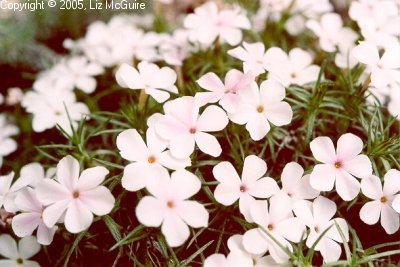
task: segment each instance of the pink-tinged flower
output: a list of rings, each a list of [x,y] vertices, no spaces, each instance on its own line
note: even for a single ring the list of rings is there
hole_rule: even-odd
[[[193,14],[189,14],[184,21],[184,25],[189,31],[191,41],[198,42],[209,47],[218,37],[222,42],[226,42],[231,45],[237,45],[242,39],[242,29],[250,29],[250,22],[241,9],[237,6],[232,9],[226,9],[219,11],[215,2],[208,2],[195,9]]]
[[[303,85],[317,80],[320,71],[320,67],[312,64],[313,59],[311,55],[306,51],[299,48],[294,48],[287,54],[283,51],[277,51],[281,48],[276,48],[273,50],[269,50],[271,55],[272,51],[276,56],[277,60],[275,62],[271,62],[270,66],[266,68],[269,71],[268,78],[278,80],[283,86],[288,86],[291,84]]]
[[[304,200],[296,203],[293,209],[296,215],[309,229],[309,233],[306,242],[307,247],[310,249],[320,236],[327,230],[327,231],[318,242],[314,249],[322,254],[324,261],[328,263],[331,262],[336,261],[340,258],[341,252],[341,247],[338,243],[348,242],[349,238],[349,233],[347,224],[345,220],[341,218],[332,218],[335,214],[337,209],[336,204],[332,201],[319,195],[312,203]],[[341,231],[345,239],[344,241],[341,236],[340,231]],[[338,226],[340,230],[339,232]]]
[[[279,64],[285,57],[285,53],[280,48],[274,47],[270,48],[266,53],[264,44],[260,42],[255,43],[251,43],[243,42],[243,47],[239,46],[235,48],[228,51],[229,55],[243,61],[243,69],[245,73],[251,72],[253,75],[257,76],[265,72],[271,64]]]
[[[126,130],[119,134],[117,138],[117,146],[122,157],[132,162],[125,167],[122,179],[122,186],[127,190],[132,191],[136,191],[144,188],[149,180],[157,176],[167,168],[175,170],[184,168],[190,166],[191,162],[189,158],[183,159],[177,159],[172,156],[169,150],[167,150],[168,142],[161,140],[156,134],[153,128],[149,128],[146,133],[146,144],[135,128],[133,129]]]
[[[360,62],[367,65],[367,70],[371,75],[371,84],[379,88],[385,87],[390,84],[393,84],[397,82],[400,83],[400,45],[392,46],[386,49],[381,58],[379,55],[379,51],[377,47],[370,43],[366,42],[362,42],[352,50],[352,55]]]
[[[147,185],[147,190],[153,195],[143,197],[140,201],[136,208],[136,215],[140,223],[150,227],[159,227],[161,224],[161,230],[164,235],[169,246],[174,247],[182,245],[188,238],[190,234],[188,225],[194,228],[207,227],[209,215],[206,209],[198,201],[186,200],[198,192],[201,188],[201,184],[198,178],[193,174],[185,170],[179,170],[172,173],[170,178],[168,172],[164,172],[150,180]]]
[[[241,98],[241,102],[236,112],[229,114],[230,121],[242,125],[246,124],[246,128],[250,134],[251,138],[256,141],[260,140],[270,131],[270,122],[276,126],[281,126],[289,124],[292,120],[293,112],[289,104],[281,100],[285,99],[285,88],[277,82],[273,80],[268,80],[261,82],[260,89],[254,81],[250,86],[239,91],[239,94]]]
[[[246,87],[249,86],[252,81],[254,81],[254,76],[250,73],[243,74],[243,73],[235,69],[231,69],[233,70],[228,71],[225,77],[224,84],[220,79],[215,73],[210,72],[202,76],[197,82],[198,86],[210,92],[200,92],[195,94],[196,101],[202,106],[209,103],[214,103],[218,102],[226,111],[231,113],[236,111],[240,101],[240,99],[237,92]]]
[[[36,187],[36,193],[39,200],[42,204],[47,206],[43,212],[43,220],[47,227],[52,228],[62,216],[65,215],[64,222],[66,229],[72,233],[78,233],[88,228],[91,224],[93,220],[93,214],[100,216],[107,214],[112,210],[115,200],[108,188],[100,185],[104,180],[109,171],[103,167],[93,167],[85,170],[79,175],[80,169],[79,162],[74,158],[70,156],[65,156],[57,165],[57,176],[56,180],[50,179],[46,179]]]
[[[15,204],[22,213],[20,213],[12,218],[12,228],[15,234],[19,237],[23,237],[32,235],[33,231],[37,228],[37,234],[36,234],[38,243],[44,245],[48,245],[52,242],[57,226],[54,226],[50,228],[46,226],[43,220],[42,215],[44,207],[39,201],[33,189],[29,188],[25,188],[19,192],[15,200]]]
[[[361,178],[369,177],[372,173],[372,163],[366,155],[360,155],[363,148],[363,143],[361,139],[353,134],[348,133],[341,136],[338,141],[336,151],[332,140],[328,137],[317,137],[311,142],[310,147],[313,155],[317,161],[322,162],[322,164],[318,164],[314,167],[310,176],[310,183],[313,188],[322,191],[331,191],[336,183],[336,191],[342,199],[348,201],[354,199],[358,194],[360,190],[360,182],[354,177]]]
[[[388,234],[394,234],[399,228],[399,214],[393,209],[397,206],[397,210],[399,210],[397,205],[393,198],[400,196],[398,193],[400,190],[400,173],[398,170],[390,169],[384,177],[384,183],[383,188],[380,179],[376,176],[372,175],[368,178],[361,180],[361,187],[362,193],[373,201],[368,202],[360,209],[360,217],[363,222],[370,225],[376,224],[380,217],[382,226]],[[391,206],[393,202],[395,206]]]
[[[314,199],[318,196],[320,192],[311,187],[310,182],[310,175],[304,175],[304,170],[298,163],[294,162],[289,162],[284,168],[281,175],[282,188],[278,194],[283,194],[287,196],[291,199],[293,204],[300,200],[310,199]]]
[[[15,204],[15,199],[17,195],[18,192],[23,188],[29,184],[26,180],[17,180],[12,184],[13,179],[14,175],[14,172],[10,172],[9,174],[4,176],[0,176],[0,208],[4,206],[4,208],[7,212],[11,212],[13,213],[19,210],[18,209],[18,208]]]
[[[271,196],[269,207],[267,201],[261,200],[255,201],[250,208],[250,213],[253,220],[259,227],[247,231],[243,237],[243,245],[247,251],[253,254],[260,254],[264,253],[268,250],[274,260],[279,263],[283,263],[288,261],[289,255],[272,239],[265,233],[268,232],[278,242],[284,247],[286,247],[289,251],[293,251],[293,247],[288,241],[297,243],[301,240],[305,230],[305,226],[300,220],[300,219],[293,216],[290,200],[286,197],[282,196]]]
[[[234,203],[239,199],[239,207],[240,211],[244,216],[247,221],[251,221],[250,208],[256,197],[257,198],[268,198],[280,190],[275,180],[269,177],[263,177],[267,170],[267,164],[257,156],[251,155],[245,158],[242,174],[242,178],[240,178],[233,165],[229,162],[225,161],[220,163],[213,168],[213,174],[216,180],[220,182],[213,193],[218,202],[226,206],[232,205]]]
[[[174,85],[176,81],[177,76],[174,70],[168,67],[160,68],[155,64],[143,61],[138,64],[137,69],[127,64],[122,64],[119,68],[116,74],[116,80],[120,86],[125,87],[136,90],[140,89],[144,90],[146,94],[150,95],[159,103],[165,102],[170,96],[170,92],[174,93],[178,93],[178,88]]]
[[[0,266],[11,267],[39,267],[41,266],[36,262],[28,259],[32,257],[37,254],[40,250],[40,246],[37,242],[36,238],[32,236],[28,236],[23,238],[17,243],[9,234],[0,235],[0,255],[7,259],[0,259]]]
[[[220,156],[222,149],[216,138],[207,132],[216,132],[225,128],[229,121],[225,112],[220,108],[214,105],[207,107],[199,116],[199,106],[196,102],[194,97],[183,97],[167,102],[164,106],[165,115],[158,119],[155,125],[156,132],[163,139],[168,140],[170,150],[173,156],[180,159],[184,159],[190,156],[194,150],[196,144],[201,151],[214,157]]]
[[[342,45],[354,42],[354,38],[348,38],[355,35],[354,31],[349,28],[343,26],[343,22],[339,14],[335,13],[329,13],[323,15],[319,21],[313,20],[309,20],[306,24],[307,27],[315,33],[319,38],[319,42],[321,49],[327,52],[335,52],[340,44]],[[350,45],[346,45],[347,47]]]

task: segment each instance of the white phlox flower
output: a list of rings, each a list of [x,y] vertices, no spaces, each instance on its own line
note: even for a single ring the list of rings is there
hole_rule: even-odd
[[[289,124],[292,120],[293,112],[290,106],[287,102],[282,101],[285,97],[285,88],[277,82],[273,80],[266,80],[258,87],[257,83],[253,82],[250,86],[240,90],[238,94],[241,98],[241,102],[236,112],[229,114],[230,121],[242,125],[246,124],[246,129],[250,134],[250,136],[253,140],[258,141],[265,137],[270,130],[270,123],[271,123],[278,127]]]
[[[36,238],[32,236],[28,236],[23,238],[19,240],[18,244],[10,235],[6,234],[2,234],[0,237],[0,255],[7,259],[0,259],[0,266],[15,267],[41,267],[38,263],[28,259],[36,255],[40,250],[40,246],[37,242]]]
[[[159,175],[166,170],[166,168],[175,170],[184,168],[190,166],[191,162],[189,158],[183,159],[177,159],[172,156],[170,151],[167,150],[168,142],[164,141],[157,137],[154,128],[148,128],[146,135],[146,144],[135,128],[133,129],[126,130],[119,134],[117,138],[117,146],[122,157],[132,162],[125,167],[123,176],[121,182],[123,187],[127,190],[132,191],[136,191],[144,188],[149,180]]]
[[[270,197],[277,192],[278,192],[279,188],[275,180],[269,177],[263,177],[267,170],[267,164],[257,156],[252,155],[245,157],[243,170],[240,178],[233,165],[229,162],[225,161],[218,164],[213,168],[213,174],[216,180],[220,182],[213,193],[218,202],[226,206],[231,205],[239,199],[239,207],[240,211],[244,216],[247,221],[252,221],[250,214],[250,208],[255,200],[255,198],[260,198],[265,199]]]
[[[334,202],[324,197],[318,196],[312,203],[304,200],[296,203],[293,210],[296,215],[309,229],[309,233],[306,242],[307,247],[311,248],[319,237],[324,233],[322,237],[316,245],[314,249],[322,254],[324,261],[328,263],[336,261],[340,258],[341,252],[341,247],[338,243],[349,242],[349,233],[348,226],[345,220],[341,218],[336,218],[332,219],[336,212],[337,208]],[[341,235],[342,233],[344,237],[344,241]]]
[[[379,217],[382,226],[388,234],[392,234],[398,231],[399,227],[399,212],[398,200],[394,201],[396,197],[398,199],[400,188],[400,171],[392,169],[385,174],[383,188],[380,179],[376,176],[372,175],[368,178],[362,180],[361,185],[362,194],[373,200],[366,203],[360,210],[360,219],[367,224],[372,225],[378,223]]]
[[[177,76],[174,70],[168,67],[160,68],[155,64],[143,61],[138,64],[137,69],[127,64],[121,65],[116,73],[116,79],[119,85],[126,88],[135,89],[133,90],[143,89],[145,93],[152,96],[158,103],[162,103],[166,101],[170,96],[170,92],[174,93],[178,93],[178,88],[174,85],[176,81]],[[156,79],[153,77],[157,77]]]
[[[368,177],[372,174],[372,165],[370,159],[365,155],[360,154],[363,148],[363,143],[361,139],[353,134],[349,133],[343,135],[338,139],[336,151],[332,140],[328,137],[317,137],[309,144],[313,155],[317,161],[322,163],[315,165],[310,175],[310,184],[314,189],[322,191],[331,191],[336,184],[336,191],[343,200],[348,201],[354,199],[358,194],[360,190],[360,183],[355,177],[362,179]]]
[[[185,96],[168,102],[163,106],[165,114],[155,122],[155,128],[158,135],[169,142],[169,146],[172,156],[180,159],[184,159],[190,156],[193,152],[196,144],[201,151],[214,157],[218,156],[222,153],[222,149],[216,137],[209,133],[211,133],[223,130],[229,122],[227,115],[223,110],[215,105],[207,106],[203,112],[199,114],[199,107],[194,97]]]
[[[188,199],[197,193],[201,187],[201,183],[195,175],[185,170],[178,170],[169,175],[168,172],[164,172],[150,180],[147,185],[147,189],[152,196],[146,196],[142,198],[136,208],[136,215],[140,223],[149,227],[159,227],[161,224],[161,231],[165,237],[169,246],[174,247],[181,246],[188,238],[190,234],[188,225],[195,228],[207,227],[209,215],[203,205],[196,201]]]
[[[67,230],[72,233],[77,233],[86,230],[91,224],[93,220],[93,214],[100,216],[108,214],[114,206],[115,200],[109,189],[100,185],[104,181],[105,177],[108,173],[107,169],[103,167],[92,167],[80,172],[79,162],[71,156],[66,156],[58,162],[57,169],[56,180],[50,179],[44,179],[35,189],[38,199],[42,204],[47,206],[43,212],[43,220],[47,227],[52,228],[59,220],[65,214],[64,223]]]

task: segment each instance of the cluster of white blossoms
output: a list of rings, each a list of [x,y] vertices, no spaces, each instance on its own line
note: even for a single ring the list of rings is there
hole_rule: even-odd
[[[388,110],[394,116],[400,115],[400,27],[399,2],[388,0],[367,0],[351,1],[350,17],[361,28],[361,36],[345,24],[328,0],[261,0],[257,14],[250,20],[243,7],[227,5],[219,6],[212,0],[200,6],[183,18],[182,26],[169,34],[145,30],[149,24],[129,16],[117,16],[108,23],[95,22],[90,25],[85,37],[76,41],[67,40],[64,45],[76,55],[62,58],[50,69],[41,73],[30,91],[24,94],[21,104],[32,117],[32,127],[35,132],[42,132],[57,125],[70,135],[81,120],[87,120],[90,113],[87,103],[79,102],[75,89],[87,94],[96,93],[97,77],[112,69],[118,86],[140,91],[139,102],[147,97],[162,109],[161,113],[147,114],[146,128],[120,130],[115,144],[121,158],[127,161],[120,183],[129,192],[140,191],[134,212],[139,223],[147,227],[159,227],[169,247],[183,246],[195,229],[208,227],[210,210],[197,197],[205,181],[193,169],[192,162],[200,155],[212,162],[209,174],[216,188],[212,193],[216,207],[229,206],[237,207],[248,227],[228,239],[229,254],[211,254],[203,262],[205,267],[221,267],[273,266],[289,263],[290,255],[299,244],[320,252],[325,263],[338,261],[342,254],[341,244],[349,242],[349,225],[341,216],[336,203],[326,197],[328,192],[336,192],[342,202],[350,202],[357,198],[368,199],[359,210],[359,218],[369,226],[380,222],[387,235],[399,232],[400,206],[400,171],[391,168],[382,178],[378,177],[370,158],[365,152],[363,139],[352,133],[343,133],[335,144],[329,136],[315,137],[310,143],[312,168],[306,170],[297,162],[287,162],[279,177],[271,177],[262,153],[255,155],[248,151],[240,151],[241,162],[224,159],[224,135],[232,126],[245,132],[253,143],[263,142],[271,131],[291,125],[294,113],[286,94],[289,86],[312,87],[324,77],[314,59],[317,55],[306,48],[285,49],[276,46],[266,47],[262,41],[248,41],[243,37],[246,30],[264,31],[269,20],[278,21],[284,16],[290,16],[283,26],[292,37],[307,30],[322,52],[334,57],[335,67],[346,70],[366,65],[360,84],[367,82],[373,94],[384,104],[388,103]],[[97,166],[81,170],[83,163],[71,156],[66,156],[46,172],[38,162],[25,165],[16,177],[14,171],[0,177],[0,208],[15,215],[10,222],[13,233],[20,238],[18,247],[11,235],[0,235],[0,254],[9,260],[0,260],[0,265],[11,266],[17,264],[38,265],[27,260],[39,251],[40,245],[50,245],[60,226],[74,234],[88,230],[96,217],[108,214],[114,209],[115,199],[109,188],[102,185],[109,172],[105,167]],[[192,54],[227,44],[226,57],[238,66],[220,73],[203,71],[195,77],[196,92],[192,95],[181,89],[183,64]],[[0,168],[4,157],[16,150],[16,142],[10,137],[18,133],[18,128],[8,122],[5,114],[0,114]]]
[[[37,244],[46,245],[51,244],[59,224],[63,223],[68,231],[72,233],[81,232],[89,228],[93,221],[93,214],[101,216],[109,213],[114,206],[115,200],[109,189],[101,185],[108,173],[107,169],[103,167],[94,167],[83,170],[80,174],[80,166],[78,160],[68,155],[58,163],[57,168],[51,168],[45,172],[43,167],[38,163],[32,163],[24,166],[20,171],[20,175],[13,183],[14,171],[5,176],[0,176],[0,208],[4,208],[5,211],[15,214],[11,222],[12,229],[15,235],[22,238],[19,246],[20,252],[16,249],[15,241],[8,235],[0,235],[0,255],[10,259],[9,263],[15,261],[11,266],[16,266],[38,252],[41,247]],[[36,237],[31,236],[35,231]],[[27,266],[39,266],[37,265],[23,265]],[[28,247],[23,247],[26,242]]]

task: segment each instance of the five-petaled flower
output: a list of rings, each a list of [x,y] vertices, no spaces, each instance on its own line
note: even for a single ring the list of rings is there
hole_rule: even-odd
[[[391,168],[384,177],[384,183],[383,187],[379,178],[373,175],[361,181],[361,190],[364,195],[373,200],[366,203],[360,210],[360,216],[361,220],[370,225],[377,223],[380,217],[381,224],[382,226],[388,234],[394,234],[399,228],[399,207],[394,200],[400,196],[398,193],[400,190],[400,171]],[[391,206],[393,202],[395,206]],[[397,206],[397,213],[395,209]]]
[[[79,162],[71,156],[66,156],[58,162],[57,169],[56,180],[50,179],[45,179],[36,187],[36,191],[39,201],[47,206],[42,213],[44,223],[51,229],[65,214],[64,222],[66,229],[72,233],[77,233],[89,228],[93,220],[93,213],[99,216],[107,214],[111,211],[114,206],[115,200],[108,188],[100,185],[104,180],[109,171],[103,167],[93,167],[85,170],[79,175],[80,169]]]
[[[348,133],[341,136],[338,140],[336,151],[332,140],[328,137],[318,137],[309,144],[313,155],[318,161],[323,163],[315,165],[310,175],[310,182],[312,187],[317,190],[324,191],[331,191],[336,183],[336,191],[342,199],[348,201],[354,199],[360,191],[360,182],[354,177],[361,178],[369,177],[372,173],[372,163],[366,155],[360,155],[363,148],[363,143],[361,139],[353,134]]]
[[[172,247],[176,247],[182,245],[188,238],[190,234],[188,225],[194,228],[207,227],[209,215],[206,209],[199,202],[188,199],[197,193],[201,189],[201,184],[198,178],[193,174],[185,170],[177,170],[170,176],[166,170],[150,180],[147,185],[147,190],[153,195],[143,197],[140,201],[136,208],[136,215],[140,223],[150,227],[159,227],[161,224],[161,230],[165,237],[168,244]]]
[[[229,162],[225,161],[220,163],[213,168],[213,174],[216,180],[220,182],[216,188],[214,194],[215,197],[218,202],[226,206],[231,205],[239,199],[239,209],[247,221],[252,221],[250,214],[250,208],[256,197],[257,198],[268,198],[280,190],[275,180],[269,177],[261,177],[267,172],[267,164],[257,156],[251,155],[245,158],[242,174],[242,178],[240,178],[233,165]]]

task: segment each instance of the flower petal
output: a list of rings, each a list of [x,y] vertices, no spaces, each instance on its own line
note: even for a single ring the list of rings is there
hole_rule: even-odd
[[[221,155],[222,151],[222,149],[216,137],[210,134],[202,132],[199,132],[195,134],[195,140],[197,145],[201,151],[205,153],[214,157],[217,157]]]
[[[187,133],[183,133],[185,134],[180,134],[170,140],[170,151],[173,156],[179,159],[182,159],[187,158],[193,153],[195,146],[195,136],[191,134]]]
[[[229,267],[226,258],[223,254],[212,254],[205,259],[203,267]]]
[[[236,186],[240,186],[241,182],[240,178],[237,173],[234,167],[231,163],[227,161],[225,161],[218,163],[213,169],[213,174],[215,179],[221,183],[232,184]]]
[[[157,160],[159,163],[161,165],[169,169],[176,170],[180,169],[184,169],[186,167],[191,166],[191,160],[190,158],[182,159],[178,159],[172,156],[171,152],[168,150],[167,150],[158,155]]]
[[[40,223],[37,231],[37,235],[38,243],[44,245],[48,245],[52,243],[57,227],[48,228],[43,222],[41,223]]]
[[[281,101],[285,98],[285,89],[281,84],[274,80],[268,79],[261,83],[260,88],[260,98],[263,104],[265,104],[268,106],[279,103]]]
[[[310,175],[310,183],[313,188],[320,191],[331,191],[333,188],[335,180],[335,174],[336,170],[335,170],[334,166],[333,166],[329,164],[318,164],[316,165],[315,165]]]
[[[85,191],[80,193],[80,197],[81,203],[85,205],[90,211],[96,215],[101,216],[110,213],[113,208],[115,203],[115,199],[111,193],[109,189],[103,186],[99,186],[95,188],[87,191]]]
[[[340,161],[346,161],[350,160],[354,158],[359,154],[360,154],[363,148],[363,143],[361,139],[357,136],[353,134],[349,133],[345,134],[344,134],[338,139],[337,144],[337,156]]]
[[[264,160],[254,155],[250,155],[245,158],[244,165],[242,173],[242,181],[247,184],[248,182],[249,184],[254,182],[265,174],[267,170],[267,165]]]
[[[216,92],[224,92],[225,88],[224,84],[222,82],[218,76],[214,73],[210,72],[200,77],[200,79],[196,81],[197,83],[200,87],[209,91]]]
[[[23,238],[19,241],[18,246],[19,254],[22,259],[28,259],[35,255],[40,251],[40,247],[41,247],[38,243],[36,237],[30,236],[28,236]]]
[[[99,185],[104,181],[105,177],[109,172],[106,168],[101,166],[97,166],[97,167],[88,168],[83,171],[82,172],[77,183],[77,187],[81,192],[84,191],[92,189]]]
[[[279,191],[279,188],[276,181],[273,179],[269,177],[265,177],[256,181],[252,184],[248,186],[247,192],[254,197],[259,198],[268,198],[275,194]]]
[[[53,227],[64,213],[68,207],[70,203],[70,200],[62,200],[64,201],[59,201],[45,208],[45,209],[42,216],[43,217],[43,221],[46,225],[46,226],[50,228]]]
[[[250,208],[250,212],[252,220],[256,223],[261,226],[263,226],[267,225],[270,221],[270,217],[268,207],[268,202],[265,200],[258,200],[254,202]]]
[[[339,195],[343,200],[348,201],[349,201],[355,198],[358,194],[360,190],[360,184],[358,180],[344,170],[340,169],[342,170],[337,171],[336,174],[336,190]]]
[[[151,196],[144,196],[140,201],[136,208],[136,216],[141,224],[151,227],[156,227],[160,226],[165,216],[166,208],[165,204],[159,200]]]
[[[21,213],[15,216],[12,220],[12,228],[15,234],[19,237],[23,237],[32,235],[33,232],[38,226],[41,221],[41,213],[30,212],[28,213]]]
[[[240,195],[240,185],[236,185],[231,183],[220,183],[216,188],[214,192],[214,196],[217,201],[218,202],[226,206],[232,205],[235,202],[239,199]]]
[[[57,165],[57,180],[69,190],[72,191],[74,190],[78,180],[80,168],[79,163],[76,159],[69,155],[60,160],[60,161]]]
[[[332,228],[330,228],[326,234],[326,238],[327,237],[336,241],[337,242],[341,243],[348,242],[349,240],[349,231],[347,223],[344,219],[340,218],[336,218],[332,220],[332,224],[333,224]],[[344,241],[343,239],[340,232],[339,232],[339,228],[344,237]]]
[[[310,175],[306,175],[300,179],[297,184],[296,188],[292,194],[292,197],[296,199],[312,199],[317,197],[320,193],[318,190],[313,189],[310,183]]]
[[[329,222],[336,212],[337,208],[335,202],[332,201],[324,197],[320,196],[314,200],[314,201],[312,206],[314,219],[318,224],[324,224],[328,222]]]
[[[325,263],[326,262],[327,263],[336,261],[340,258],[341,252],[341,246],[334,241],[328,238],[322,238],[321,243],[320,245],[319,243],[319,249],[323,257]]]
[[[243,235],[243,245],[247,251],[253,254],[264,254],[268,249],[268,243],[262,232],[257,228],[249,230]]]
[[[400,195],[397,195],[393,200],[392,205],[393,209],[397,212],[400,213]]]
[[[207,227],[209,218],[209,215],[207,211],[204,207],[204,206],[199,203],[195,201],[191,201],[187,200],[186,201],[180,202],[176,208],[176,211],[179,215],[184,221],[185,223],[194,228]]]
[[[133,161],[141,161],[147,159],[149,151],[141,136],[139,134],[136,129],[130,129],[122,132],[117,136],[117,146],[120,151],[121,157],[128,160]]]
[[[302,238],[306,229],[305,226],[299,218],[293,217],[294,218],[289,218],[282,221],[276,224],[275,229],[278,233],[286,239],[293,242],[298,243]]]
[[[72,201],[67,209],[64,221],[65,226],[68,231],[72,233],[78,233],[88,228],[91,224],[93,220],[93,215],[87,206],[82,203],[79,199],[77,199]]]
[[[250,208],[255,201],[255,199],[251,196],[248,194],[242,194],[239,199],[239,209],[241,213],[244,217],[246,221],[251,222],[253,222],[250,211]]]
[[[149,164],[140,162],[136,162],[130,164],[125,167],[123,176],[121,181],[122,185],[126,190],[131,191],[136,191],[146,187],[147,183],[152,179],[153,179],[161,173],[166,171],[166,169],[157,164]]]
[[[390,196],[395,194],[400,191],[400,171],[393,169],[391,169],[385,174],[384,179],[383,193]]]
[[[343,163],[343,169],[344,169],[351,174],[359,178],[364,178],[368,177],[373,174],[372,173],[372,165],[370,159],[365,155],[360,155],[356,156],[352,159]]]
[[[381,224],[382,226],[388,234],[393,234],[398,231],[399,227],[399,214],[388,205],[384,205],[382,206],[381,215]]]
[[[291,121],[293,116],[293,112],[290,105],[288,103],[284,102],[278,102],[280,103],[275,103],[270,105],[266,107],[264,113],[268,120],[269,121],[276,126],[281,126],[289,124]]]
[[[184,223],[184,222],[178,215],[174,213],[171,213],[167,216],[166,216],[162,225],[161,230],[164,235],[169,246],[173,247],[177,247],[182,245],[188,238],[190,234],[188,226]]]
[[[371,175],[370,177],[362,179],[361,182],[361,190],[364,195],[371,199],[375,199],[375,200],[379,199],[383,196],[382,185],[380,180],[377,176]]]
[[[196,194],[201,188],[201,183],[198,177],[190,172],[183,169],[175,171],[171,175],[171,188],[174,192],[174,198],[181,200],[184,200],[189,198]]]
[[[310,147],[313,155],[315,159],[323,163],[335,163],[336,159],[336,154],[334,145],[332,141],[329,137],[317,137],[310,143]]]
[[[377,47],[367,42],[361,42],[360,44],[352,49],[352,55],[359,61],[364,64],[370,65],[374,65],[378,63],[379,61],[379,55]]]
[[[32,189],[27,187],[18,192],[18,193],[14,201],[16,206],[20,211],[41,213],[42,211],[42,205],[37,198],[35,191]]]
[[[250,136],[254,141],[258,141],[265,137],[266,135],[270,130],[270,126],[268,120],[263,115],[258,113],[250,116],[246,125],[246,129],[247,129],[250,135]]]
[[[6,258],[12,259],[16,259],[19,258],[19,254],[16,242],[15,241],[10,235],[6,234],[2,234],[1,236],[0,234],[0,255]]]
[[[207,132],[212,132],[219,131],[225,128],[229,121],[225,111],[224,111],[220,108],[214,105],[212,105],[207,107],[199,117],[197,123],[197,129],[198,131]]]

